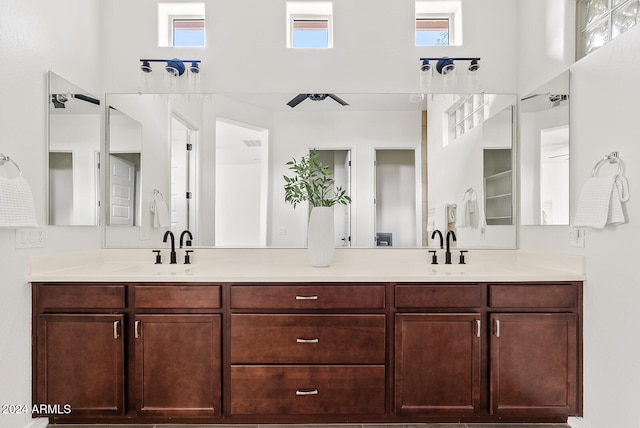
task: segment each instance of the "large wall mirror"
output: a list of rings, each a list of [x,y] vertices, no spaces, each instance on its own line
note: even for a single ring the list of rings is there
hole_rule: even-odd
[[[570,150],[569,121],[569,72],[568,70],[521,99],[520,120],[521,146],[521,213],[523,225],[569,225],[569,172]]]
[[[48,199],[48,225],[99,225],[100,170],[101,120],[100,100],[53,72],[48,72],[48,79]]]
[[[109,158],[123,154],[135,158],[126,175],[136,177],[128,192],[113,184],[112,174],[107,174],[109,196],[117,193],[133,197],[131,209],[121,209],[108,201],[110,218],[115,210],[132,213],[133,221],[118,223],[112,219],[105,228],[106,247],[161,247],[163,235],[168,228],[177,234],[188,228],[194,235],[194,246],[255,247],[305,247],[309,207],[285,204],[283,175],[290,174],[286,162],[307,154],[314,148],[321,152],[324,163],[333,165],[338,180],[349,188],[352,204],[336,213],[336,246],[367,247],[381,246],[416,247],[433,244],[427,237],[433,229],[456,230],[459,248],[516,248],[514,199],[514,111],[517,100],[514,94],[441,95],[383,94],[318,94],[310,97],[283,93],[229,93],[188,95],[106,94],[109,115],[107,146]],[[448,206],[451,217],[444,217]]]

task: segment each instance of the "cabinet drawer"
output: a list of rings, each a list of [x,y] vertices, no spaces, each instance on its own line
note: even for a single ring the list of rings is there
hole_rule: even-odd
[[[42,310],[53,309],[120,309],[125,307],[125,285],[78,285],[38,285],[38,305]]]
[[[325,415],[336,414],[383,414],[385,410],[385,368],[382,364],[374,366],[231,366],[231,413],[235,415],[286,414],[321,414]]]
[[[214,285],[168,285],[164,286],[160,285],[140,285],[135,287],[135,308],[160,308],[209,309],[220,308],[221,304],[220,291],[220,286]]]
[[[383,285],[333,285],[299,286],[294,285],[274,286],[247,285],[245,286],[233,286],[231,290],[231,307],[237,309],[383,309],[385,305],[385,289]]]
[[[231,318],[231,363],[284,363],[315,364],[322,363],[345,364],[385,364],[385,315],[321,315],[233,314]]]
[[[573,308],[577,306],[578,302],[578,290],[575,284],[516,284],[512,285],[489,285],[489,306],[497,308]]]
[[[398,285],[396,288],[396,306],[404,308],[427,308],[431,307],[446,308],[453,308],[457,307],[464,308],[478,307],[482,305],[481,293],[481,289],[479,285]]]

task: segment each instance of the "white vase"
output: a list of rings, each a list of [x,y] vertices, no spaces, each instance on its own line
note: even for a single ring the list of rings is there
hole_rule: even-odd
[[[333,207],[313,207],[309,218],[307,243],[309,260],[312,265],[316,267],[326,267],[330,265],[333,259],[335,250],[334,239],[334,218]]]

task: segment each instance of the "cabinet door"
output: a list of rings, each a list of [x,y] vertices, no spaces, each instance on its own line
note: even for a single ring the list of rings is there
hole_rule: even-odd
[[[65,314],[38,315],[37,321],[36,382],[36,393],[33,401],[44,411],[39,415],[51,414],[55,416],[98,415],[122,414],[124,410],[124,374],[123,315]]]
[[[395,328],[395,406],[398,414],[450,413],[476,413],[480,405],[480,338],[481,334],[480,313],[465,313],[463,314],[397,314]]]
[[[168,315],[136,315],[134,325],[137,400],[137,412],[142,415],[175,416],[208,416],[221,414],[221,364],[220,315]]]
[[[492,328],[491,347],[491,410],[493,414],[528,414],[535,413],[571,415],[577,411],[577,315],[573,314],[495,314],[491,315]]]

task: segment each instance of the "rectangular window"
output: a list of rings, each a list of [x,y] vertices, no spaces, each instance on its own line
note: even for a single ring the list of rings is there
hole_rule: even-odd
[[[448,17],[440,18],[422,18],[418,17],[416,20],[416,46],[445,46],[449,45],[450,24],[451,22]]]
[[[415,40],[416,46],[461,46],[463,25],[462,16],[462,5],[460,0],[434,1],[422,1],[418,0],[415,4]]]
[[[294,1],[286,3],[286,11],[287,17],[286,24],[287,40],[287,48],[298,48],[325,49],[333,47],[333,27],[332,19],[333,13],[332,2],[312,1]]]
[[[445,143],[445,145],[460,137],[482,123],[488,118],[489,110],[489,95],[485,94],[472,94],[464,96],[446,111],[448,127],[448,138]]]
[[[173,46],[204,46],[205,42],[204,36],[205,24],[204,19],[173,19]]]
[[[205,4],[202,2],[188,2],[172,3],[159,2],[157,11],[158,13],[158,46],[165,47],[205,47]]]
[[[294,18],[291,25],[292,29],[292,48],[329,48],[329,19],[296,19]]]
[[[640,2],[637,0],[579,0],[577,9],[578,17],[578,43],[579,49],[578,58],[582,57],[594,51],[634,26],[640,21]]]

